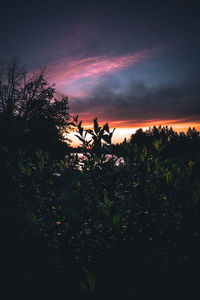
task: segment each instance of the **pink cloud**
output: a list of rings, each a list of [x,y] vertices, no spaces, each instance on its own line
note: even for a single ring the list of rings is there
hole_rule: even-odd
[[[147,50],[139,51],[132,55],[127,55],[115,57],[100,56],[84,58],[63,58],[49,65],[48,70],[48,76],[50,80],[56,83],[56,86],[59,91],[67,93],[77,97],[85,96],[84,91],[81,91],[81,86],[87,82],[87,85],[92,86],[96,83],[99,77],[115,73],[123,69],[140,62],[150,58],[156,54],[159,49],[145,49]]]

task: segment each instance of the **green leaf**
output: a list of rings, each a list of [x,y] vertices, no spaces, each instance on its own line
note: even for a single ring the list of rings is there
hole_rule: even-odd
[[[31,174],[32,173],[30,168],[27,168],[27,175],[30,176]]]
[[[100,159],[96,154],[93,158],[95,162],[99,163]]]
[[[26,168],[25,170],[24,166],[21,166],[21,173],[25,175],[26,173]]]
[[[188,164],[190,168],[194,166],[193,165],[196,163],[193,161],[189,160],[189,163]]]
[[[119,214],[115,214],[117,215],[113,216],[112,221],[113,226],[115,226],[119,224],[121,217],[121,215]]]
[[[142,162],[144,162],[145,156],[145,154],[144,153],[140,153],[140,158]]]
[[[195,204],[197,204],[199,202],[200,196],[200,191],[193,191],[192,199]]]
[[[80,185],[80,181],[77,182],[77,187],[79,188],[81,184]]]
[[[106,192],[104,192],[104,201],[107,206],[110,207],[112,206],[111,201],[110,201]]]
[[[154,140],[153,144],[157,151],[159,150],[161,143],[162,145],[162,140],[161,139],[157,140],[158,139]]]
[[[8,153],[8,149],[9,151],[8,147],[2,147],[3,151],[6,153]]]
[[[175,213],[175,216],[179,219],[183,219],[183,216],[181,211],[179,211]]]
[[[80,281],[80,287],[85,290],[89,290],[88,289],[86,282],[82,281]]]
[[[167,146],[163,145],[158,149],[158,153],[160,154],[166,147]]]
[[[95,290],[95,286],[96,282],[94,275],[89,272],[87,272],[86,277],[86,279],[90,288],[91,291],[94,291]]]

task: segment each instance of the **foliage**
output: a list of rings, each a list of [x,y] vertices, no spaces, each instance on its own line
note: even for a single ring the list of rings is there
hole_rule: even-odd
[[[81,142],[82,150],[85,157],[81,162],[77,154],[70,154],[62,160],[51,162],[47,153],[38,150],[33,157],[27,158],[23,153],[19,153],[14,177],[17,187],[17,196],[24,213],[25,221],[32,235],[39,236],[56,253],[51,257],[60,272],[70,270],[70,275],[76,283],[76,288],[85,291],[86,297],[101,297],[109,286],[112,296],[126,295],[134,298],[139,294],[142,299],[146,299],[155,279],[162,289],[166,284],[160,281],[163,276],[186,265],[192,258],[194,253],[191,249],[198,248],[199,244],[200,224],[199,226],[200,206],[199,157],[172,157],[165,152],[168,145],[168,137],[164,139],[156,129],[145,134],[146,143],[133,141],[122,143],[121,149],[125,162],[116,166],[115,148],[112,144],[112,133],[107,123],[101,128],[95,118],[93,130],[84,130],[82,123],[76,116],[70,125],[75,126],[77,133],[77,137]],[[186,137],[190,142],[193,138],[194,130],[187,133]],[[141,131],[135,135],[143,136]],[[178,136],[171,132],[171,136]]]
[[[199,132],[194,128],[189,128],[186,133],[182,132],[178,133],[174,131],[172,127],[168,128],[168,126],[164,127],[160,126],[158,127],[154,126],[153,128],[149,128],[148,130],[144,131],[141,129],[137,130],[135,134],[132,135],[130,140],[127,144],[128,147],[131,148],[136,144],[140,147],[147,147],[152,152],[156,142],[162,144],[163,149],[162,150],[162,155],[164,158],[175,157],[181,157],[184,159],[188,159],[192,156],[198,156],[200,148],[200,139]]]
[[[5,63],[0,64],[0,130],[1,146],[7,146],[11,149],[16,150],[36,151],[41,149],[50,152],[52,157],[60,156],[56,154],[61,151],[60,158],[66,150],[66,143],[64,143],[64,134],[67,130],[70,117],[69,115],[68,98],[63,96],[58,99],[55,96],[55,90],[54,85],[49,84],[45,78],[45,74],[44,70],[34,74],[30,74],[26,72],[23,65],[15,59]]]

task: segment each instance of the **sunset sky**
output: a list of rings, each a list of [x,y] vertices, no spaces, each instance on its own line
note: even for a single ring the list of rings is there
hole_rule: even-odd
[[[84,125],[89,126],[92,122],[93,118],[97,117],[100,123],[108,122],[112,128],[116,126],[115,141],[121,141],[125,136],[129,137],[137,128],[162,124],[172,126],[176,129],[184,131],[188,126],[195,126],[200,130],[200,5],[198,1],[84,1],[28,1],[10,1],[0,8],[0,26],[1,42],[0,61],[7,59],[16,55],[24,61],[29,72],[39,70],[43,65],[47,66],[46,75],[49,81],[55,83],[58,92],[69,96],[70,114],[78,114]]]

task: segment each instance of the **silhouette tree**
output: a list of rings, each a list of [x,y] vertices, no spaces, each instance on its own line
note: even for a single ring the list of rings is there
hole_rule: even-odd
[[[70,117],[68,103],[68,98],[65,96],[56,97],[56,94],[54,84],[49,84],[44,76],[44,70],[41,71],[34,74],[30,74],[26,72],[23,64],[16,59],[13,59],[6,63],[1,63],[0,68],[0,129],[1,145],[17,149],[34,150],[42,149],[47,151],[56,156],[62,148],[63,151],[66,146],[66,137],[67,129]]]

